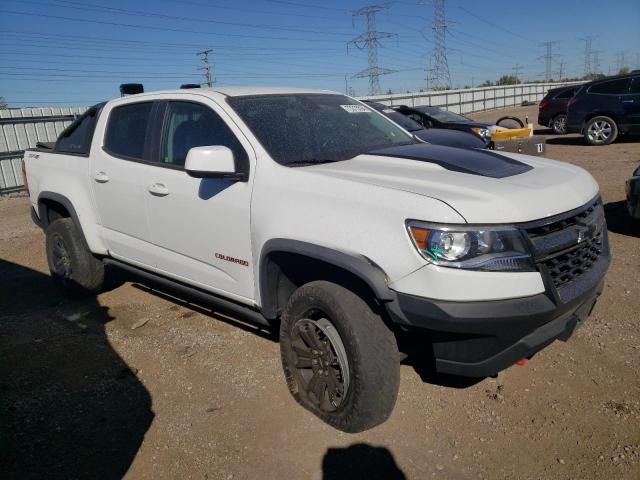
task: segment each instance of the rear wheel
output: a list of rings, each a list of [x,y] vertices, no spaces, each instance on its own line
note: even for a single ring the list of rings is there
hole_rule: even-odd
[[[567,114],[559,114],[554,117],[551,125],[553,130],[555,134],[561,135],[562,134],[566,134],[567,130],[566,129],[566,124]]]
[[[598,146],[610,144],[618,137],[618,127],[614,120],[609,117],[603,116],[598,116],[589,120],[585,125],[584,134],[585,141],[589,144]]]
[[[352,433],[366,430],[385,421],[391,413],[395,404],[399,385],[399,356],[394,334],[364,300],[350,290],[326,281],[315,281],[300,287],[291,297],[283,313],[280,332],[280,340],[283,368],[291,394],[304,407],[335,428]]]
[[[101,289],[104,279],[104,266],[101,260],[94,257],[84,244],[79,230],[71,218],[60,218],[49,224],[46,230],[46,248],[48,264],[53,281],[62,291],[66,296],[76,296],[96,293]]]

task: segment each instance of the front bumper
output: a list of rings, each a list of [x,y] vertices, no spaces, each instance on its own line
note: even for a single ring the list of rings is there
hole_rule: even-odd
[[[440,372],[475,377],[490,376],[512,365],[520,359],[528,358],[557,339],[566,341],[592,310],[603,288],[605,274],[610,264],[608,238],[600,199],[568,214],[553,218],[548,222],[535,222],[526,226],[544,287],[543,293],[517,298],[483,301],[451,301],[431,299],[397,291],[394,301],[387,303],[387,311],[392,320],[406,329],[419,329],[428,333],[431,340],[436,371]],[[560,231],[549,230],[550,226],[566,224],[572,225]],[[583,233],[589,236],[581,240]],[[597,258],[594,249],[598,249]]]
[[[545,293],[526,298],[483,302],[443,302],[398,293],[397,301],[390,303],[388,309],[392,317],[397,323],[430,331],[437,372],[476,377],[484,377],[492,375],[512,365],[519,360],[530,357],[557,339],[566,341],[590,313],[603,287],[603,280],[593,288],[566,304],[558,307]]]
[[[539,112],[537,123],[540,125],[545,127],[549,127],[551,122],[551,118],[549,114],[545,112]]]

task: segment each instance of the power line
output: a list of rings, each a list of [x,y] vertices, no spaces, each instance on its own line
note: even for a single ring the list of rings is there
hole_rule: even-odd
[[[486,23],[507,33],[511,35],[527,41],[528,42],[533,42],[534,40],[528,38],[520,34],[514,32],[502,26],[484,18],[483,18],[461,6],[458,6],[458,8],[466,13],[471,16]]]
[[[155,18],[174,21],[177,20],[188,22],[205,23],[220,25],[268,30],[303,33],[311,33],[325,35],[329,34],[334,35],[349,36],[348,33],[331,32],[283,26],[279,25],[259,24],[241,23],[216,20],[204,18],[189,17],[177,15],[171,15],[153,12],[120,8],[91,4],[69,0],[52,0],[56,7],[77,10],[83,10],[93,12],[103,12],[119,15],[134,16],[150,18]],[[20,0],[20,4],[44,5],[51,6],[51,4],[33,0]]]
[[[387,8],[385,5],[369,5],[353,12],[352,16],[365,16],[367,24],[367,31],[352,39],[349,43],[354,45],[361,50],[367,49],[368,55],[368,68],[357,73],[351,78],[369,78],[369,95],[376,95],[380,93],[379,76],[394,73],[393,70],[378,67],[378,48],[380,39],[389,38],[396,36],[395,34],[376,31],[375,17],[377,13]]]
[[[339,40],[317,39],[313,39],[297,37],[284,37],[223,33],[182,29],[135,24],[88,19],[82,18],[43,14],[32,12],[23,12],[11,10],[0,10],[0,13],[26,16],[31,17],[37,17],[70,21],[131,28],[173,32],[199,34],[217,36],[269,40],[283,40],[326,43],[334,43]]]
[[[213,64],[209,64],[209,55],[214,49],[208,49],[197,53],[197,55],[201,57],[203,63],[203,67],[202,67],[197,70],[204,70],[205,82],[210,89],[214,81],[212,75]]]

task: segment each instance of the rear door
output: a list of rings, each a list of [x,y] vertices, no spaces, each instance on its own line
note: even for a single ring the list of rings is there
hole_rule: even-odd
[[[640,133],[640,76],[633,78],[628,95],[626,95],[623,101],[625,112],[630,129],[634,133]]]
[[[193,178],[184,171],[185,159],[190,148],[201,146],[224,145],[231,149],[236,160],[236,169],[249,171],[249,160],[254,161],[254,155],[249,143],[221,108],[211,99],[194,95],[182,97],[186,100],[170,100],[164,103],[164,119],[153,156],[153,169],[147,180],[145,195],[156,266],[167,275],[210,290],[226,294],[248,303],[254,298],[250,226],[250,205],[253,174],[249,172],[249,182],[218,178]]]
[[[94,138],[89,174],[103,237],[112,256],[143,266],[153,266],[153,257],[149,250],[150,232],[146,216],[145,200],[149,166],[145,163],[150,153],[149,140],[154,109],[158,106],[152,100],[113,106],[107,105],[101,115],[97,130],[105,134],[100,138]]]

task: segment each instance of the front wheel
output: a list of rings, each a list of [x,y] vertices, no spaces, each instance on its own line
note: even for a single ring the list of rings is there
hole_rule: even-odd
[[[561,135],[566,134],[567,130],[566,125],[567,114],[560,114],[555,116],[552,123],[552,128],[555,134]]]
[[[585,126],[584,133],[585,141],[590,145],[600,146],[612,143],[618,137],[618,127],[614,120],[609,117],[603,116],[598,116],[589,120]]]
[[[294,292],[283,312],[280,331],[280,342],[283,367],[289,389],[296,401],[327,423],[340,430],[352,433],[364,431],[385,421],[392,412],[397,396],[399,385],[399,354],[394,334],[363,299],[350,290],[326,281],[314,281],[303,286]]]

